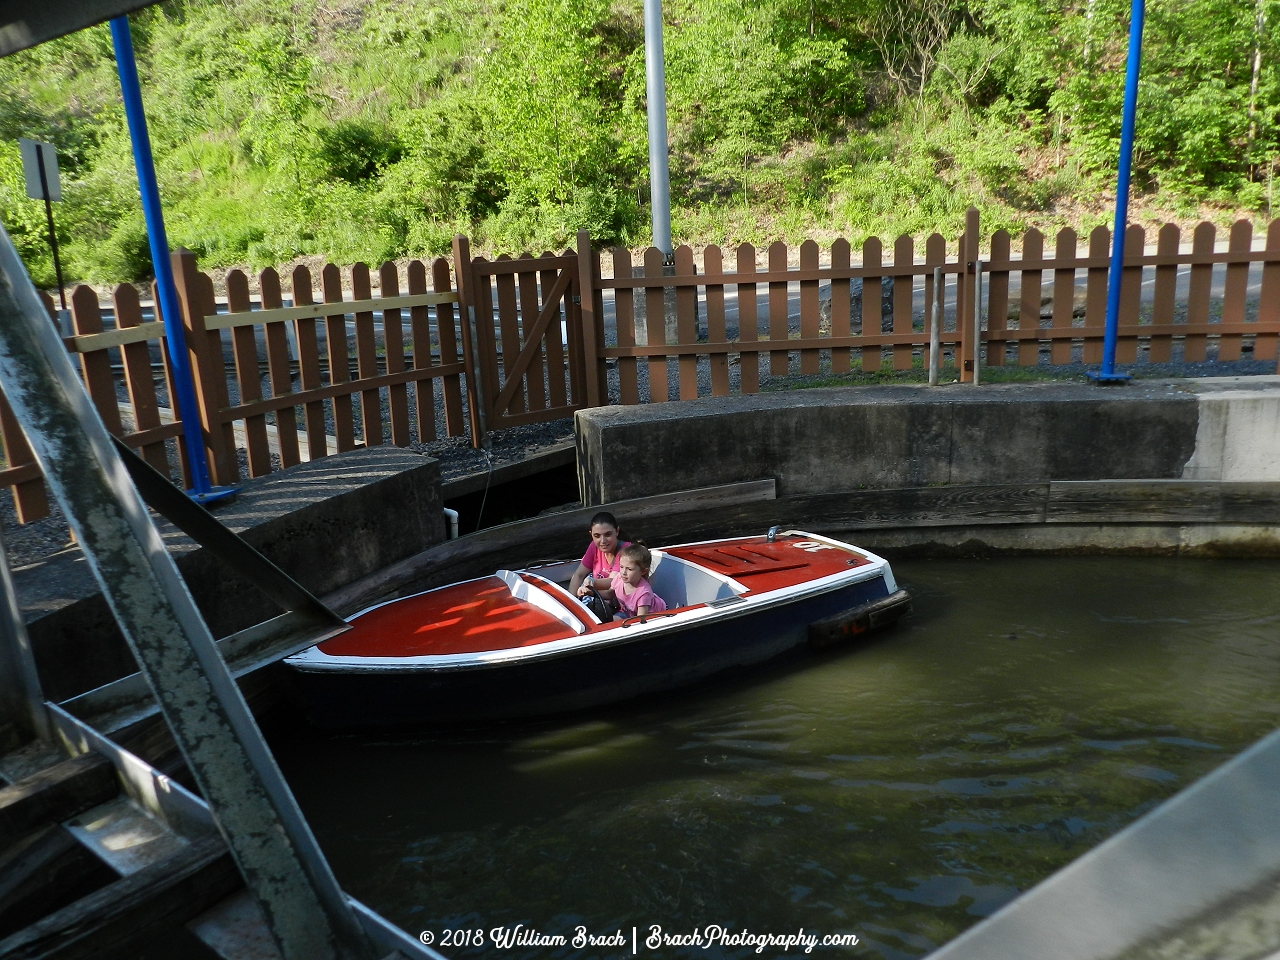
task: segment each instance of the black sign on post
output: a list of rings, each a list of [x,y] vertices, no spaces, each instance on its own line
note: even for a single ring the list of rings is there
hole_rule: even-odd
[[[51,247],[62,310],[67,311],[64,288],[52,211],[51,201],[61,200],[61,187],[56,152],[52,145],[20,137],[19,141],[27,196],[32,199],[43,200],[45,204]]]

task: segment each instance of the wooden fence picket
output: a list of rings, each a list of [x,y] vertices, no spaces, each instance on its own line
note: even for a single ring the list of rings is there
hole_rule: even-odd
[[[255,327],[250,326],[232,327],[233,352],[240,403],[250,403],[262,399],[260,371]],[[246,453],[250,477],[264,476],[272,471],[269,446],[264,413],[245,417]],[[228,272],[226,280],[229,313],[247,311],[252,308],[247,277],[240,269]]]
[[[406,369],[406,362],[402,310],[398,307],[385,307],[382,311],[383,343],[386,373],[390,375],[400,373]],[[388,388],[388,411],[392,445],[403,447],[408,446],[411,440],[408,400],[408,385],[404,383],[395,383]],[[380,293],[383,298],[399,296],[399,272],[395,263],[387,260],[379,268],[379,283]],[[419,423],[420,435],[423,440],[434,439],[434,408],[431,412],[431,437],[427,433],[427,424]],[[432,384],[429,380],[427,386],[430,392]],[[420,275],[423,266],[418,262]],[[425,287],[425,282],[420,280],[420,285]]]
[[[696,302],[696,288],[692,286],[677,286],[676,291],[677,341],[680,346],[697,344]],[[698,356],[681,353],[677,361],[678,377],[678,395],[681,400],[696,399],[699,394],[697,375]],[[692,249],[685,244],[674,251],[676,277],[688,278],[696,275]]]
[[[309,318],[298,318],[295,323],[300,385],[303,392],[319,390],[321,386],[321,371],[319,358],[317,320]],[[304,403],[304,421],[308,447],[308,459],[313,460],[329,455],[324,400],[317,399]],[[315,304],[313,282],[309,269],[304,266],[297,266],[292,275],[292,300],[295,307]]]
[[[377,342],[372,310],[354,312],[354,326],[358,380],[371,380],[379,376],[377,360]],[[367,447],[383,445],[381,390],[376,387],[360,391],[361,422],[363,443]],[[359,262],[351,266],[351,280],[353,301],[370,300],[372,296],[370,269],[366,264]]]
[[[430,309],[426,304],[410,307],[410,319],[412,342],[413,366],[415,370],[425,370],[431,367],[433,362],[430,333]],[[433,381],[416,381],[414,388],[415,405],[414,409],[418,425],[419,442],[428,442],[437,439],[435,403]],[[408,291],[411,296],[428,293],[426,266],[419,260],[413,260],[408,267]]]
[[[665,289],[661,286],[650,286],[645,288],[645,343],[650,346],[667,344],[665,316]],[[667,356],[650,356],[648,365],[649,381],[649,402],[666,402],[669,398],[668,371]],[[645,279],[661,278],[663,274],[664,258],[662,252],[650,246],[644,253]]]
[[[1083,361],[1087,364],[1101,363],[1103,355],[1103,335],[1105,330],[1108,272],[1108,266],[1092,266],[1086,270],[1086,300],[1084,326],[1086,333],[1083,352]],[[1098,226],[1090,233],[1089,246],[1089,256],[1091,260],[1096,258],[1107,259],[1110,252],[1110,230],[1104,226]]]
[[[758,340],[759,322],[757,285],[753,282],[740,282],[737,286],[739,329],[739,341],[742,346],[740,353],[740,389],[743,394],[753,394],[759,391],[759,355],[757,351],[747,349],[747,345]],[[736,257],[738,278],[749,277],[756,273],[756,251],[753,245],[747,243],[738,247]]]
[[[339,312],[325,315],[325,341],[330,385],[334,386],[350,382],[350,359],[346,315],[345,310],[339,308]],[[336,446],[339,453],[355,449],[354,414],[351,394],[344,393],[330,398]],[[325,304],[343,304],[343,295],[341,273],[336,265],[326,263],[321,273],[322,296]]]
[[[1221,323],[1244,323],[1246,319],[1245,311],[1249,266],[1246,261],[1226,264]],[[1252,223],[1247,220],[1238,220],[1231,226],[1228,248],[1230,252],[1247,254],[1252,249]],[[1243,335],[1234,333],[1224,334],[1219,337],[1217,359],[1221,362],[1229,362],[1241,359]]]
[[[545,364],[547,379],[547,404],[551,409],[568,406],[569,400],[566,391],[566,357],[564,345],[565,318],[559,301],[550,304],[555,313],[544,338]],[[536,309],[535,315],[548,306],[548,300],[557,279],[557,272],[554,267],[542,270],[538,275],[540,294],[534,305]],[[550,251],[544,251],[540,260],[554,259],[555,255]]]
[[[1209,321],[1212,275],[1214,267],[1212,263],[1195,261],[1195,255],[1211,255],[1214,251],[1216,239],[1216,229],[1212,223],[1204,222],[1195,227],[1192,244],[1193,261],[1190,271],[1186,317],[1186,322],[1189,326],[1206,325]],[[1188,333],[1184,340],[1184,362],[1200,362],[1206,359],[1207,337],[1202,333]]]
[[[1166,329],[1175,323],[1177,264],[1156,265],[1153,291],[1152,326]],[[1178,253],[1181,240],[1181,231],[1176,224],[1165,224],[1157,235],[1157,256],[1173,256]],[[1154,363],[1165,363],[1171,361],[1173,337],[1172,333],[1153,334],[1148,349],[1148,361]]]
[[[882,328],[882,282],[880,277],[863,277],[862,284],[862,305],[860,331],[861,335],[880,335]],[[864,241],[862,251],[864,268],[879,268],[882,263],[882,246],[879,238],[871,237]],[[881,350],[878,345],[861,347],[861,365],[864,373],[879,373],[882,361]]]
[[[1280,325],[1280,262],[1270,261],[1263,264],[1257,323],[1271,328],[1271,332],[1260,333],[1255,336],[1254,360],[1266,360],[1277,359],[1277,348],[1280,338],[1275,331]],[[1280,219],[1273,219],[1268,226],[1266,240],[1267,253],[1280,257]],[[1277,362],[1277,373],[1280,373],[1280,361]]]
[[[850,337],[851,331],[851,282],[849,278],[834,277],[831,282],[829,306],[830,336],[834,338]],[[831,246],[831,260],[833,271],[847,270],[851,262],[851,246],[845,238],[837,238]],[[834,374],[842,374],[851,372],[851,348],[843,346],[831,348],[831,369]],[[926,302],[926,315],[928,315],[928,304],[931,291],[927,285]]]
[[[168,429],[162,424],[152,368],[150,347],[146,341],[125,344],[121,347],[123,371],[126,389],[130,402],[136,438],[133,442],[138,446],[142,457],[157,470],[167,477],[171,474],[163,433],[173,434],[172,424]],[[120,284],[113,290],[112,299],[116,325],[120,329],[131,329],[143,323],[140,301],[135,287],[130,284]],[[173,417],[177,421],[177,410]]]
[[[819,281],[815,279],[800,281],[799,301],[800,311],[799,323],[801,339],[815,339],[820,336],[820,312]],[[816,270],[819,266],[819,249],[817,243],[812,240],[806,240],[801,245],[799,253],[801,270]],[[800,350],[800,374],[811,375],[820,373],[820,350],[809,348]]]
[[[923,337],[925,342],[923,357],[925,367],[928,368],[930,361],[928,346],[934,307],[933,296],[933,269],[939,266],[944,266],[946,261],[946,241],[941,235],[935,232],[926,239],[926,253],[925,258],[927,273],[925,279],[925,293],[924,304],[925,326]],[[847,265],[847,246],[841,251],[842,263]],[[833,267],[835,262],[836,249],[833,244]],[[944,281],[943,294],[945,305],[945,283]]]
[[[1061,365],[1071,363],[1072,343],[1067,332],[1072,328],[1075,304],[1075,286],[1076,268],[1059,267],[1053,272],[1052,317],[1051,322],[1055,337],[1051,345],[1051,365]],[[1067,227],[1058,232],[1055,243],[1055,261],[1059,264],[1074,263],[1077,255],[1078,236],[1072,228]]]
[[[779,282],[770,282],[768,286],[768,328],[770,341],[786,341],[789,335],[789,284],[786,280]],[[769,246],[767,256],[768,268],[771,274],[785,272],[788,267],[788,249],[785,243],[778,241]],[[769,351],[769,376],[785,376],[789,371],[789,352],[777,350]]]
[[[617,344],[621,349],[636,346],[634,310],[635,289],[621,286],[615,290],[615,312]],[[618,357],[617,365],[619,380],[620,402],[626,406],[640,403],[636,357]],[[615,278],[632,278],[635,274],[630,252],[626,247],[618,246],[613,249],[613,272]]]
[[[719,246],[711,245],[704,249],[704,271],[706,282],[706,307],[708,342],[711,349],[728,344],[726,321],[724,285],[718,281],[723,273],[723,256]],[[729,363],[728,353],[714,352],[709,359],[712,396],[728,396],[730,392]]]
[[[107,349],[98,349],[79,353],[81,370],[87,392],[108,432],[118,436],[123,433],[119,407],[111,367],[111,360]],[[70,301],[72,323],[77,336],[102,333],[104,328],[97,293],[89,286],[78,286],[72,293]]]
[[[892,329],[895,334],[910,335],[913,331],[914,276],[910,273],[894,275],[892,282]],[[910,270],[914,264],[914,239],[906,234],[896,238],[894,250],[894,266]],[[893,346],[893,370],[898,371],[911,370],[913,361],[913,345],[909,343],[898,343]],[[814,263],[816,267],[816,244]]]
[[[455,325],[460,322],[465,323],[465,316],[461,310],[455,312],[454,303],[445,301],[435,304],[437,327],[439,362],[443,367],[460,364],[459,347],[460,342]],[[441,391],[444,403],[446,432],[449,437],[461,437],[467,434],[467,425],[463,415],[461,378],[457,372],[443,375]],[[442,294],[449,294],[454,289],[448,260],[441,257],[432,262],[433,291]],[[417,381],[415,391],[427,390],[432,395],[434,390],[432,382]],[[429,358],[431,345],[429,336],[423,342]],[[415,333],[415,358],[418,347]],[[434,422],[431,433],[434,438]]]
[[[269,383],[272,397],[285,396],[293,392],[293,379],[290,362],[288,333],[285,321],[264,323]],[[281,466],[287,468],[300,463],[300,455],[295,407],[290,405],[277,408],[275,412],[277,443]],[[259,276],[262,310],[280,309],[284,305],[278,272],[268,267]]]
[[[539,291],[539,275],[536,269],[536,260],[526,252],[518,258],[521,263],[528,262],[528,269],[522,270],[514,276],[517,284],[520,321],[518,331],[519,340],[522,345],[527,341],[531,329],[541,311],[541,297]],[[548,405],[547,390],[544,375],[546,366],[545,345],[541,337],[534,349],[534,356],[523,378],[530,412],[545,410]]]
[[[1143,268],[1140,264],[1122,266],[1119,317],[1132,318],[1131,323],[1135,326],[1140,323],[1141,296]],[[1122,334],[1117,337],[1115,360],[1117,364],[1131,364],[1137,361],[1139,341],[1137,335]],[[1145,250],[1145,231],[1140,225],[1130,225],[1125,232],[1125,245],[1126,259],[1138,256]]]
[[[1020,292],[1018,316],[1018,327],[1020,334],[1033,330],[1039,330],[1041,326],[1041,312],[1043,272],[1040,268],[1020,271]],[[1044,236],[1038,229],[1030,228],[1024,234],[1022,244],[1022,259],[1031,262],[1043,260]],[[1038,339],[1019,338],[1017,352],[1017,361],[1020,366],[1036,366],[1039,360],[1040,344]]]
[[[989,366],[1004,366],[1008,344],[1002,335],[1007,330],[1008,308],[1009,271],[1004,269],[993,269],[988,276],[987,333],[987,344],[984,361]],[[990,255],[991,262],[1004,262],[1010,260],[1010,234],[1002,228],[994,233],[991,240]]]

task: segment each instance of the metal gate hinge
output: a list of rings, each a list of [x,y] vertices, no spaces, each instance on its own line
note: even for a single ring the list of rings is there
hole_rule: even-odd
[[[577,295],[573,295],[571,301],[575,304],[581,304],[581,297]]]

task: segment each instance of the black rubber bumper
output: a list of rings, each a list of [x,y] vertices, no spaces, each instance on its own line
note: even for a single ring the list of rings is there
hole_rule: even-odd
[[[836,615],[810,624],[808,631],[809,644],[814,647],[826,647],[867,632],[891,625],[909,612],[911,608],[911,597],[905,590],[900,589],[890,595],[848,609]]]

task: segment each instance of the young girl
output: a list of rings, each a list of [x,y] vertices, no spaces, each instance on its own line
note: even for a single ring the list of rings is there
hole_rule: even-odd
[[[618,571],[614,574],[610,588],[599,591],[607,600],[611,600],[619,607],[619,618],[641,617],[666,610],[666,603],[653,590],[648,580],[652,562],[651,552],[643,544],[630,544],[620,550]]]
[[[579,566],[571,578],[569,586],[570,592],[579,597],[591,594],[591,586],[607,589],[611,577],[618,569],[620,549],[626,547],[627,543],[619,544],[619,524],[610,512],[600,512],[593,517],[589,528],[592,540],[582,558]]]

